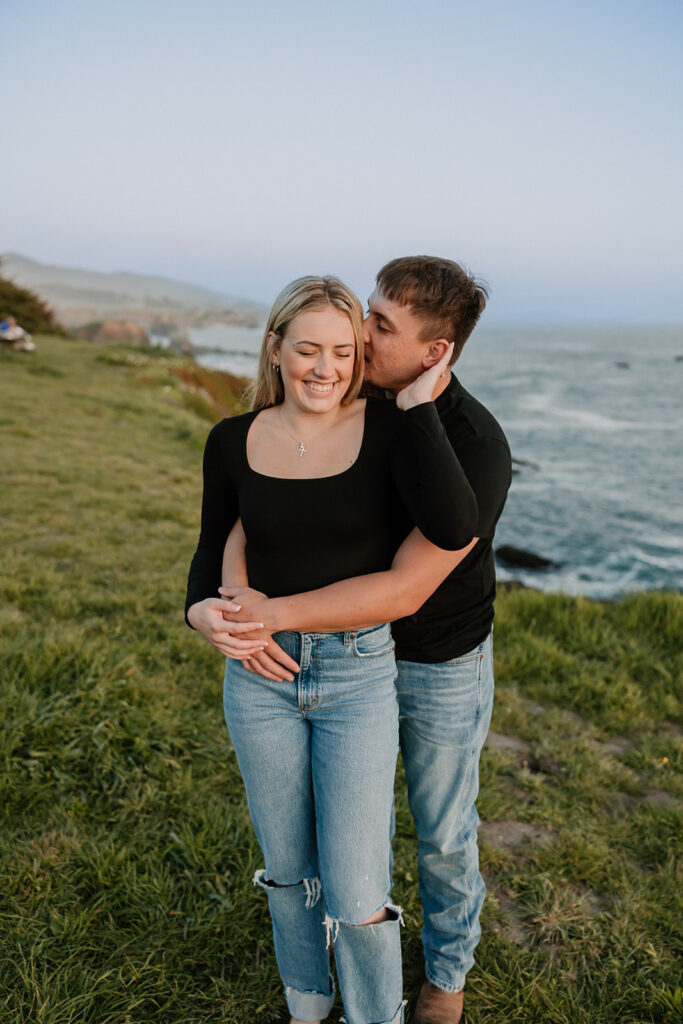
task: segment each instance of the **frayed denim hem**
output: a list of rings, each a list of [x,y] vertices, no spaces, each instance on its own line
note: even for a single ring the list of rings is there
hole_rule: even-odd
[[[407,1000],[403,1000],[400,1005],[395,1015],[388,1022],[378,1022],[378,1024],[403,1024],[405,1017],[405,1007],[407,1004]],[[340,1024],[347,1024],[347,1018],[343,1016],[340,1019]]]
[[[285,989],[285,997],[290,1014],[298,1020],[314,1022],[326,1018],[334,1003],[335,995],[333,986],[330,996],[315,992],[301,992],[287,985]]]
[[[425,973],[428,980],[439,989],[452,994],[457,993],[463,990],[465,985],[465,974],[462,975],[462,980],[457,984],[452,984],[445,982],[441,979],[436,977],[430,970],[429,966],[426,965]]]

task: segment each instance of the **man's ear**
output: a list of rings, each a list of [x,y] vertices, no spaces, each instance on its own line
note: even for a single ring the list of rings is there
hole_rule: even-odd
[[[423,353],[422,364],[424,369],[428,369],[435,365],[443,356],[449,344],[444,338],[428,343]]]

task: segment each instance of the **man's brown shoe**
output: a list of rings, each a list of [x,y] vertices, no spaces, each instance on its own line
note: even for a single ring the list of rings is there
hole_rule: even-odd
[[[443,990],[426,980],[421,989],[417,1002],[413,1019],[413,1024],[460,1024],[463,1009],[463,989],[455,993],[450,993]]]

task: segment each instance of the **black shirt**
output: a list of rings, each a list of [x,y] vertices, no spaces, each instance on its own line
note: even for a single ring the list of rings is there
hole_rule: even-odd
[[[435,545],[454,550],[466,545],[474,534],[477,511],[474,497],[432,401],[401,412],[394,402],[368,398],[365,410],[363,437],[359,456],[349,469],[333,476],[307,479],[272,478],[252,470],[246,456],[247,434],[257,412],[222,420],[209,434],[204,455],[204,486],[200,537],[189,572],[186,609],[199,600],[218,596],[224,545],[235,520],[241,516],[246,539],[246,560],[250,585],[273,598],[308,591],[346,578],[389,569],[397,548],[415,523]]]
[[[492,544],[495,528],[504,506],[511,480],[511,459],[509,445],[499,424],[483,405],[465,390],[454,375],[447,388],[437,399],[435,405],[454,451],[476,496],[479,519],[472,535],[481,538],[473,549],[415,614],[392,623],[397,659],[425,663],[439,663],[464,655],[475,648],[489,633],[494,617],[495,574]]]

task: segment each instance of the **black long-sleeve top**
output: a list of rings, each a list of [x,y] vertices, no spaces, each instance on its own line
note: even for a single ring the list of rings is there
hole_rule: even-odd
[[[236,519],[241,516],[246,538],[246,559],[250,585],[274,598],[314,589],[346,578],[389,569],[397,548],[414,524],[437,546],[456,551],[467,544],[473,535],[477,517],[477,502],[431,401],[402,413],[392,401],[367,398],[363,437],[358,459],[346,470],[333,476],[308,479],[275,478],[258,473],[249,466],[246,453],[247,434],[257,411],[221,421],[211,430],[206,444],[203,467],[204,485],[199,542],[189,571],[186,610],[201,599],[218,596],[225,541]]]
[[[490,632],[494,617],[495,579],[493,540],[496,526],[503,509],[511,481],[511,454],[504,432],[491,413],[453,376],[444,392],[436,399],[435,408],[458,460],[476,496],[477,512],[474,535],[481,539],[415,614],[392,623],[397,659],[425,663],[438,663],[461,657],[474,650]]]

